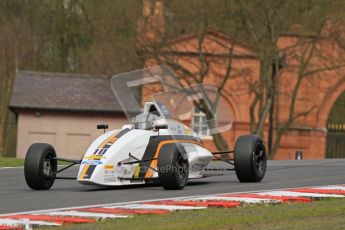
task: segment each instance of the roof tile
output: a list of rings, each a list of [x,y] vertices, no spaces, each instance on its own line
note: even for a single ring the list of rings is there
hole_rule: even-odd
[[[15,80],[10,104],[10,108],[15,109],[42,109],[53,110],[76,111],[105,112],[120,112],[122,110],[111,90],[110,82],[110,78],[105,76],[96,76],[77,74],[51,73],[42,72],[18,71]]]

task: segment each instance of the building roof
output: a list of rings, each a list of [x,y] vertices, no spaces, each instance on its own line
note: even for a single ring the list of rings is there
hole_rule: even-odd
[[[92,112],[121,112],[122,110],[111,90],[110,82],[110,78],[105,76],[95,76],[78,74],[60,73],[35,72],[29,71],[18,71],[15,78],[12,95],[9,106],[12,110],[25,109],[31,109],[59,111]]]

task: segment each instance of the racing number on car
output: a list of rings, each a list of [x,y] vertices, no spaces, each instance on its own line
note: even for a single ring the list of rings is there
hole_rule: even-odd
[[[108,138],[97,148],[93,154],[94,155],[104,155],[107,151],[112,145],[113,144],[115,143],[118,138],[117,139],[116,134],[111,135],[109,138]]]

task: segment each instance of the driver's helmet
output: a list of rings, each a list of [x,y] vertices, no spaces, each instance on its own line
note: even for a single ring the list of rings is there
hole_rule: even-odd
[[[148,130],[152,128],[155,120],[158,118],[156,117],[160,117],[160,113],[157,108],[154,104],[151,104],[147,112],[146,113],[142,113],[136,116],[134,120],[134,124],[136,129],[139,129]]]
[[[166,118],[168,118],[170,116],[170,112],[166,106],[162,103],[157,101],[158,102],[156,102],[159,107],[159,108],[161,112],[164,116]]]

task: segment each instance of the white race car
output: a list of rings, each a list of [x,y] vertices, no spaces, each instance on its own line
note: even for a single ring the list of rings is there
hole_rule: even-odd
[[[145,69],[112,77],[111,85],[117,99],[122,106],[125,114],[130,118],[131,123],[123,126],[120,130],[114,130],[106,132],[97,138],[89,147],[81,160],[74,160],[58,158],[53,147],[49,144],[43,143],[32,144],[28,150],[25,160],[24,171],[26,182],[29,187],[36,190],[43,190],[50,189],[56,179],[75,179],[82,184],[93,184],[111,186],[133,185],[157,182],[165,189],[183,189],[189,179],[204,178],[205,170],[211,160],[215,158],[226,162],[234,166],[229,170],[234,170],[240,182],[258,182],[262,180],[266,171],[267,158],[264,144],[261,138],[255,135],[246,135],[238,137],[233,151],[226,151],[212,152],[205,148],[202,140],[193,129],[189,128],[185,123],[190,123],[195,106],[209,113],[199,127],[207,127],[207,136],[214,136],[231,128],[230,120],[223,117],[229,117],[219,97],[215,97],[216,88],[205,86],[182,87],[175,85],[172,88],[171,79],[176,78],[168,68],[160,66],[155,68]],[[151,95],[151,100],[145,103],[143,110],[139,110],[142,98],[138,100],[134,99],[138,94],[138,89],[132,90],[140,85],[140,92],[153,92],[146,83],[154,83],[157,90],[157,83],[162,84],[164,89]],[[59,177],[58,174],[76,164],[80,164],[79,172],[77,178]],[[58,170],[57,160],[69,162],[72,164]],[[232,159],[225,160],[217,156],[223,154],[232,154]],[[97,125],[98,129],[107,129],[108,125]],[[208,103],[210,108],[204,109]]]

